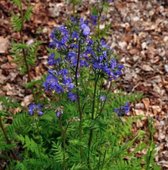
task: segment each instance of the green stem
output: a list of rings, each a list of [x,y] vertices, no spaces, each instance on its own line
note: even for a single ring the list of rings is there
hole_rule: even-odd
[[[20,36],[22,44],[24,44],[24,38],[23,40],[24,35],[23,34],[24,20],[24,16],[22,3],[21,2],[20,11],[20,12],[22,23],[21,29],[19,33],[20,33]],[[28,82],[32,81],[31,80],[31,77],[29,71],[29,67],[27,59],[26,55],[27,57],[26,50],[24,49],[22,49],[22,53],[24,62],[25,64],[28,76]]]
[[[101,108],[100,109],[100,110],[95,119],[95,120],[101,115],[106,103],[108,95],[111,89],[112,85],[112,84],[111,82],[107,92],[105,101],[104,102]]]
[[[80,55],[80,43],[81,43],[79,38],[78,47],[77,62],[75,73],[75,80],[76,88],[77,102],[79,114],[79,120],[80,118],[79,126],[79,130],[80,142],[82,139],[82,113],[80,99],[79,93],[78,82],[78,73],[79,69]],[[82,149],[80,145],[80,152],[81,162],[82,160]]]
[[[100,170],[101,162],[101,154],[99,154],[99,158],[98,167],[97,165],[98,170]]]
[[[68,127],[68,126],[67,124],[67,128],[64,130],[61,119],[61,118],[60,116],[59,120],[58,120],[61,131],[61,137],[63,149],[63,170],[66,170],[66,165],[65,152],[65,141],[66,135],[66,131]]]
[[[2,122],[1,116],[0,118],[0,127],[3,133],[7,144],[11,144],[11,142],[8,137]],[[12,156],[14,160],[18,160],[18,159],[14,152],[12,150],[10,151]]]
[[[99,75],[98,73],[96,80],[95,81],[94,88],[93,99],[92,112],[92,116],[91,117],[93,121],[94,119],[95,105],[96,98],[97,86],[97,85],[99,77]]]
[[[148,125],[150,136],[149,137],[150,141],[150,145],[147,153],[147,157],[146,161],[147,163],[146,170],[149,170],[150,169],[150,165],[153,151],[154,150],[153,143],[153,133],[152,120],[148,118]]]
[[[92,112],[91,116],[91,120],[94,120],[95,106],[96,97],[97,87],[99,76],[99,74],[98,74],[95,80],[94,88],[93,99]],[[93,128],[90,129],[90,130],[88,142],[88,159],[87,160],[89,169],[91,169],[90,164],[90,151],[93,135]]]
[[[105,162],[106,152],[107,152],[106,149],[103,156],[102,167],[101,169],[103,169],[103,167]]]

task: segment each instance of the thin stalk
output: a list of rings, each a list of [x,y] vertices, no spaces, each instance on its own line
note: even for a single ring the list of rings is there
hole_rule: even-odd
[[[8,137],[2,122],[1,116],[0,118],[0,127],[3,133],[7,144],[11,144],[11,142]],[[14,152],[12,150],[10,151],[12,156],[14,160],[18,160],[18,159]]]
[[[105,106],[109,92],[110,92],[112,85],[112,84],[111,82],[107,92],[105,101],[104,102],[100,110],[95,119],[96,120],[101,114]]]
[[[75,14],[75,5],[74,3],[72,9],[73,7],[72,12],[73,10],[73,17]]]
[[[77,63],[75,73],[75,80],[76,88],[77,102],[79,114],[79,120],[80,118],[79,126],[79,130],[80,142],[82,139],[82,115],[83,117],[82,113],[80,99],[79,93],[78,82],[78,73],[79,69],[80,55],[80,49],[81,51],[80,47],[80,43],[81,43],[79,38],[78,46],[77,61]],[[80,145],[80,155],[82,161],[82,149]]]
[[[24,21],[24,16],[22,3],[21,2],[20,11],[22,23],[21,29],[19,33],[20,33],[20,36],[22,44],[24,44],[24,42],[23,35],[24,37],[23,33]],[[28,82],[31,81],[31,77],[29,71],[29,67],[27,59],[26,55],[27,57],[26,50],[24,49],[22,49],[22,53],[24,62],[26,67],[26,69],[28,76]]]
[[[103,169],[103,167],[105,162],[106,152],[107,152],[106,149],[103,156],[102,167],[101,169]]]
[[[150,145],[147,153],[147,157],[146,161],[147,163],[146,170],[149,170],[150,169],[150,165],[153,151],[154,150],[153,143],[153,129],[151,120],[148,118],[148,122],[149,126],[148,124],[149,131],[149,135]]]
[[[58,119],[60,120],[58,120],[61,131],[61,137],[63,149],[63,170],[66,170],[66,166],[65,153],[65,135],[67,128],[64,130],[62,124],[61,118]]]
[[[98,81],[99,77],[99,75],[98,73],[96,80],[95,81],[94,88],[93,99],[92,112],[92,117],[91,115],[92,121],[94,119],[95,105],[96,98],[97,86]]]
[[[101,162],[101,154],[99,157],[98,167],[97,165],[98,170],[100,170]]]
[[[91,120],[94,120],[95,107],[96,95],[97,89],[97,85],[99,77],[99,74],[98,74],[96,79],[95,82],[94,87],[93,100],[92,109]],[[90,151],[93,135],[93,128],[90,129],[90,130],[88,142],[88,161],[87,159],[89,169],[91,169],[90,166]]]

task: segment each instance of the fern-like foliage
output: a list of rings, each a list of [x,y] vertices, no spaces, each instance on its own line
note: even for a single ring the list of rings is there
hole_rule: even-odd
[[[34,66],[37,58],[36,59],[38,49],[41,43],[38,41],[35,42],[29,45],[28,44],[20,43],[13,43],[12,46],[11,52],[13,53],[15,57],[15,61],[18,65],[19,69],[22,74],[24,74],[28,71],[27,70],[25,63],[25,59],[23,57],[22,50],[24,50],[26,54],[26,60],[29,67],[30,67]]]
[[[22,1],[20,0],[11,0],[16,6],[20,8],[21,6]]]
[[[21,31],[23,24],[21,17],[18,15],[14,15],[13,13],[13,16],[11,18],[11,23],[14,30],[14,31],[18,31],[16,32]]]
[[[28,6],[27,10],[25,12],[24,17],[24,21],[29,21],[31,17],[32,13],[32,7],[30,6]]]
[[[28,44],[27,44],[24,42],[23,33],[25,22],[30,21],[30,20],[32,13],[32,7],[28,1],[27,2],[27,8],[25,9],[23,9],[23,4],[22,0],[12,0],[13,4],[17,6],[18,8],[18,13],[16,14],[13,13],[11,19],[11,23],[14,31],[18,32],[20,35],[20,43],[14,43],[12,44],[11,53],[12,51],[14,58],[15,56],[15,62],[16,62],[21,73],[23,74],[27,73],[28,75],[28,79],[30,82],[30,77],[29,72],[31,67],[34,66],[36,60],[37,52],[40,42],[36,41],[34,43]]]

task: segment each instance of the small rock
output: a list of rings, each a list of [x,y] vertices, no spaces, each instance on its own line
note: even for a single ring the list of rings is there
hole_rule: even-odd
[[[9,64],[11,63],[4,63],[6,64],[2,64],[1,67],[3,69],[13,69],[17,68],[17,65],[14,63]]]
[[[144,104],[146,109],[148,109],[150,104],[150,102],[149,98],[143,98],[142,101]]]
[[[137,128],[142,128],[144,125],[145,124],[141,121],[139,119],[136,123]]]
[[[120,42],[118,43],[121,49],[124,49],[127,45],[127,43],[125,42]]]
[[[168,64],[164,65],[164,68],[167,73],[168,73]]]
[[[133,109],[133,112],[136,113],[134,114],[139,116],[140,115],[144,116],[145,114],[143,110],[137,109]]]
[[[3,109],[2,103],[0,103],[0,111],[4,110]]]
[[[48,33],[49,31],[47,27],[44,27],[42,31],[44,33]]]
[[[32,95],[25,96],[21,104],[21,106],[26,107],[31,103],[32,103],[33,99],[33,95],[31,94]]]
[[[161,88],[158,84],[154,83],[153,84],[153,91],[159,94],[160,96],[164,94],[164,89]]]
[[[168,36],[165,36],[163,39],[163,40],[165,43],[168,42]]]
[[[141,19],[137,16],[134,16],[132,19],[134,22],[139,21]]]
[[[141,45],[142,50],[143,49],[147,49],[147,43],[145,42],[144,41]]]
[[[6,75],[5,77],[2,73],[2,70],[0,70],[0,84],[4,84],[7,80]]]
[[[34,41],[35,40],[31,39],[27,41],[27,45],[30,45],[34,43]]]
[[[153,113],[156,114],[160,112],[162,111],[160,110],[162,110],[160,106],[155,105],[153,106],[152,107]]]
[[[135,104],[135,109],[144,109],[144,104],[142,103],[139,103]]]
[[[140,57],[136,55],[133,56],[133,61],[136,62]]]
[[[3,38],[5,37],[0,36],[0,53],[5,53],[9,47],[9,43],[10,45],[8,38]]]
[[[103,30],[105,27],[105,25],[103,24],[100,25],[100,30]]]
[[[48,8],[49,14],[49,16],[54,17],[58,17],[62,9],[63,5],[62,3],[50,3],[49,6],[49,10]]]
[[[149,66],[151,65],[148,65],[144,64],[143,66],[142,64],[142,69],[145,71],[153,71],[153,68]]]
[[[8,78],[12,81],[14,81],[18,75],[20,73],[16,72],[10,72],[9,77]]]

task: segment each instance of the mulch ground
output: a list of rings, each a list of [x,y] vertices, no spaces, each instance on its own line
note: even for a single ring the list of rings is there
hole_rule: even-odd
[[[110,24],[111,33],[108,40],[109,44],[120,57],[120,60],[125,66],[124,74],[122,80],[120,80],[120,87],[127,92],[143,92],[144,96],[142,100],[134,105],[132,107],[131,115],[141,115],[145,117],[150,117],[154,118],[154,123],[156,130],[154,137],[157,147],[156,159],[157,163],[161,165],[164,170],[168,169],[168,1],[166,0],[115,0],[111,3],[109,12],[106,15],[106,23]],[[23,87],[27,79],[27,76],[21,76],[17,70],[17,65],[13,63],[13,58],[10,52],[10,42],[15,41],[20,41],[20,37],[18,33],[12,31],[10,20],[12,12],[17,12],[17,8],[13,6],[9,0],[1,0],[0,3],[0,95],[10,96],[20,100],[23,106],[27,106],[33,99],[31,93]],[[34,79],[39,77],[47,70],[46,63],[47,56],[46,45],[49,41],[49,34],[54,26],[64,23],[66,19],[72,12],[72,7],[61,1],[47,0],[30,0],[33,7],[33,14],[30,22],[26,22],[24,30],[24,40],[28,43],[35,40],[41,40],[45,43],[41,47],[38,54],[38,63],[30,71],[31,77]],[[84,1],[83,5],[79,6],[77,12],[83,15],[88,15],[89,3],[94,3],[94,0],[90,1]],[[145,118],[143,121],[137,122],[136,127],[143,130],[146,123]],[[103,22],[101,26],[103,28]]]

